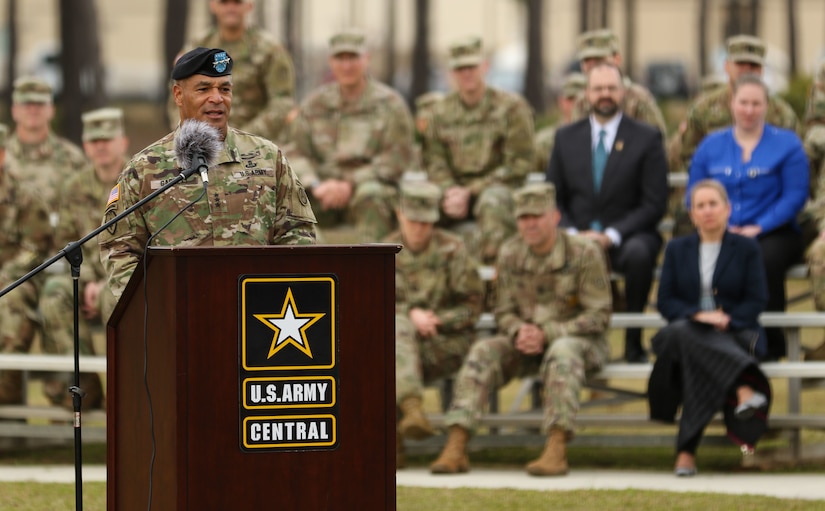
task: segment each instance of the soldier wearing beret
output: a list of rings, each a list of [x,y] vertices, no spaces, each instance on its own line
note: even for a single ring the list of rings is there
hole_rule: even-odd
[[[49,256],[52,244],[52,230],[49,210],[37,194],[38,190],[24,187],[7,169],[6,161],[8,130],[5,125],[0,125],[0,288],[4,288],[21,277]],[[28,353],[31,347],[31,341],[38,326],[37,301],[44,277],[43,272],[23,284],[0,299],[0,353]],[[24,393],[22,371],[0,370],[0,404],[22,404]]]
[[[581,73],[574,72],[567,75],[564,80],[561,90],[557,98],[557,104],[560,114],[560,120],[555,124],[546,127],[538,131],[535,136],[536,160],[535,172],[542,174],[546,172],[553,146],[556,132],[558,127],[565,125],[571,122],[576,99],[584,91],[586,84],[586,77]]]
[[[53,205],[57,203],[58,192],[69,177],[87,165],[83,152],[76,146],[67,140],[56,135],[49,126],[55,112],[51,86],[41,78],[26,76],[17,79],[14,83],[11,112],[15,123],[14,133],[9,138],[6,145],[8,156],[8,169],[26,189],[37,191],[47,205]],[[52,226],[57,222],[56,212],[52,212]]]
[[[403,438],[424,438],[435,433],[422,408],[423,388],[438,379],[452,376],[459,368],[475,338],[475,325],[481,310],[483,290],[476,262],[466,249],[460,237],[434,226],[438,220],[441,191],[438,186],[425,180],[406,180],[401,183],[400,198],[397,214],[400,229],[386,237],[385,242],[402,244],[404,248],[396,257],[396,402],[401,414],[397,434],[397,467],[404,466]]]
[[[315,242],[315,219],[304,189],[281,150],[270,141],[228,126],[233,96],[232,57],[222,49],[197,48],[181,56],[172,72],[173,92],[182,122],[192,119],[206,123],[218,130],[221,149],[209,171],[209,200],[201,200],[163,231],[159,228],[203,193],[204,186],[197,175],[177,185],[99,235],[101,257],[111,291],[119,299],[140,258],[150,236],[156,235],[152,245],[205,246],[311,244]],[[141,151],[127,164],[114,188],[109,192],[103,220],[111,219],[160,187],[163,182],[179,174],[181,170],[174,154],[177,129]]]
[[[394,207],[399,179],[414,157],[414,137],[412,117],[404,99],[393,89],[368,76],[368,58],[365,35],[359,30],[346,28],[330,37],[328,62],[335,80],[314,90],[301,105],[298,115],[291,125],[291,149],[289,153],[299,177],[307,185],[312,203],[321,227],[338,225],[343,223],[354,224],[360,242],[377,242],[395,229]]]
[[[503,245],[498,257],[498,297],[495,313],[499,336],[477,341],[472,347],[457,376],[454,397],[445,419],[449,429],[448,440],[439,458],[430,465],[431,472],[441,474],[469,471],[466,444],[480,414],[488,392],[504,385],[512,378],[539,373],[543,384],[544,416],[542,428],[547,434],[547,443],[540,457],[526,466],[528,474],[543,476],[567,474],[566,443],[573,435],[575,416],[579,406],[579,393],[587,372],[600,369],[608,358],[609,350],[605,336],[611,311],[611,297],[609,277],[604,257],[597,244],[578,236],[570,235],[558,228],[560,214],[556,207],[554,186],[549,183],[532,183],[514,193],[514,215],[517,219],[518,235]]]
[[[100,215],[105,206],[109,190],[115,185],[127,159],[128,141],[124,131],[123,111],[118,108],[102,108],[82,114],[83,130],[83,149],[90,162],[87,167],[70,178],[61,191],[59,206],[59,221],[55,231],[55,245],[63,247],[82,238],[100,225]],[[100,260],[98,243],[94,239],[81,246],[83,257],[79,285],[80,293],[78,335],[81,355],[95,355],[90,326],[105,324],[114,305],[114,300],[106,285],[106,273]],[[73,285],[71,276],[67,273],[48,276],[40,297],[40,308],[43,326],[41,338],[44,354],[72,354],[74,344],[74,322]],[[66,391],[73,381],[71,373],[57,373],[48,376],[44,382],[44,394],[54,404],[73,408],[72,395]],[[103,390],[98,374],[83,372],[80,377],[80,386],[87,393],[82,402],[84,409],[103,407]]]
[[[234,127],[268,139],[282,146],[286,143],[288,114],[294,107],[295,85],[295,73],[292,59],[287,50],[275,40],[274,36],[258,27],[248,25],[248,18],[254,7],[254,0],[209,0],[209,10],[214,15],[215,25],[205,34],[193,40],[180,54],[197,47],[222,48],[234,57],[233,86],[233,103],[230,121]],[[169,99],[169,114],[171,129],[175,129],[179,119],[174,98]]]
[[[466,230],[468,247],[474,253],[480,254],[483,263],[492,263],[503,241],[515,232],[515,226],[510,212],[512,208],[511,190],[522,184],[535,165],[533,113],[526,101],[520,96],[488,86],[485,81],[487,65],[483,55],[482,40],[478,37],[467,37],[454,42],[449,49],[449,64],[455,89],[433,107],[424,159],[430,179],[440,186],[444,194],[441,205],[443,214],[441,223],[449,228],[459,230],[470,220],[475,220],[478,228]]]
[[[579,62],[582,71],[585,75],[594,67],[600,63],[606,62],[620,68],[622,60],[617,36],[610,29],[602,29],[582,33],[577,40]],[[664,118],[656,102],[655,98],[649,90],[641,85],[633,82],[625,76],[625,98],[622,105],[622,111],[629,116],[657,127],[665,141],[667,134],[667,130]],[[580,92],[576,100],[573,111],[573,120],[585,118],[590,114],[591,106],[585,96],[584,92]]]

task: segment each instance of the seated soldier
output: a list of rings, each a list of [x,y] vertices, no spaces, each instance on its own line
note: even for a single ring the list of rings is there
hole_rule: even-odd
[[[543,385],[544,415],[542,429],[549,436],[541,457],[525,466],[530,475],[549,476],[567,474],[566,442],[572,438],[575,416],[579,406],[579,392],[584,382],[586,372],[599,370],[607,360],[609,351],[605,335],[611,311],[610,283],[604,256],[596,244],[580,236],[571,235],[559,228],[560,212],[556,209],[555,189],[551,183],[533,183],[522,188],[514,193],[515,213],[519,235],[503,245],[498,257],[498,296],[495,314],[500,336],[476,341],[458,373],[454,396],[445,421],[449,428],[448,440],[439,458],[430,465],[431,472],[439,474],[466,472],[470,469],[465,447],[489,392],[504,385],[516,376],[540,373]]]
[[[422,391],[424,386],[438,379],[451,376],[457,371],[469,350],[475,336],[474,327],[480,313],[482,298],[482,287],[476,262],[467,251],[461,238],[446,231],[433,227],[439,216],[440,189],[435,184],[425,181],[402,181],[400,203],[396,211],[400,229],[387,237],[386,242],[402,244],[404,248],[396,257],[396,400],[402,415],[397,430],[397,467],[404,467],[403,437],[422,439],[435,433],[422,410]]]

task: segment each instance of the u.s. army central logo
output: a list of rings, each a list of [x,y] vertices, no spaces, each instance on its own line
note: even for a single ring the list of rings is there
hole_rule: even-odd
[[[245,452],[316,450],[334,450],[338,445],[339,402],[339,382],[337,324],[337,277],[325,274],[308,276],[280,275],[248,275],[239,277],[239,408],[240,448]]]
[[[240,352],[244,369],[248,371],[299,369],[329,369],[335,366],[336,305],[335,301],[336,283],[334,276],[292,277],[256,277],[241,278],[240,285],[241,302],[240,313]]]
[[[276,332],[269,351],[268,358],[270,358],[290,343],[306,354],[309,358],[313,357],[308,339],[306,334],[306,330],[324,316],[324,313],[310,313],[304,314],[298,313],[291,287],[288,291],[280,314],[255,314],[255,317]]]

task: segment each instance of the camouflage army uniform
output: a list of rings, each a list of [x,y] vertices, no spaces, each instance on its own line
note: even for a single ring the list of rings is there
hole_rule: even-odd
[[[344,103],[338,83],[330,83],[319,88],[302,103],[299,115],[291,125],[291,144],[289,154],[296,172],[302,183],[310,187],[326,179],[345,179],[354,185],[353,194],[347,211],[337,210],[322,211],[313,198],[313,207],[321,227],[337,224],[346,221],[355,225],[361,242],[376,242],[390,233],[396,225],[393,210],[397,195],[397,184],[403,172],[409,168],[413,160],[413,124],[411,114],[402,97],[390,87],[368,78],[367,86],[355,103]]]
[[[249,27],[239,41],[223,41],[216,28],[183,49],[183,53],[196,47],[219,48],[226,50],[234,59],[232,108],[230,114],[230,124],[239,129],[271,140],[282,146],[287,142],[288,130],[283,129],[287,126],[287,115],[294,106],[295,84],[295,74],[292,60],[286,49],[275,41],[271,35],[255,27]],[[171,129],[175,129],[179,121],[179,113],[173,98],[170,94],[169,109]]]
[[[543,382],[545,415],[542,426],[545,431],[556,426],[572,432],[574,419],[579,406],[579,391],[585,379],[585,372],[599,370],[608,358],[609,350],[605,336],[611,310],[611,298],[609,278],[604,257],[595,243],[557,230],[555,246],[546,256],[535,256],[520,238],[514,238],[503,245],[497,262],[499,293],[495,314],[500,336],[481,340],[474,344],[457,377],[455,396],[445,421],[449,425],[458,425],[472,431],[482,411],[482,405],[489,392],[504,385],[514,376],[533,374],[539,369]],[[543,356],[525,356],[514,347],[513,341],[519,329],[527,321],[541,327],[548,341]]]
[[[418,152],[416,161],[419,162],[420,168],[427,169],[427,162],[424,157],[428,143],[428,130],[433,114],[433,109],[437,102],[443,99],[445,94],[439,91],[430,91],[416,98],[415,103],[415,113],[414,117],[416,133],[415,132],[416,148]]]
[[[100,255],[112,293],[119,299],[151,235],[157,235],[152,246],[218,246],[241,245],[308,244],[315,243],[314,217],[306,194],[280,149],[271,142],[230,127],[216,162],[209,170],[208,197],[200,200],[160,233],[156,230],[201,194],[203,187],[198,176],[172,187],[159,197],[99,235]],[[163,182],[179,174],[173,148],[176,131],[145,148],[131,160],[110,193],[104,215],[104,221],[112,218],[161,186]]]
[[[536,161],[535,172],[543,174],[546,173],[550,158],[553,149],[558,123],[541,129],[536,134],[534,138],[534,142],[536,150]]]
[[[6,167],[24,189],[29,190],[36,190],[44,203],[52,208],[58,203],[59,189],[70,177],[85,167],[88,163],[82,150],[70,142],[50,132],[45,141],[36,145],[23,144],[15,134],[9,137],[6,148]],[[55,214],[54,223],[56,223],[56,210],[52,210]]]
[[[817,183],[825,163],[825,62],[820,67],[816,76],[806,103],[805,122],[806,130],[804,138],[804,146],[811,165],[810,183]]]
[[[465,107],[457,91],[451,93],[435,106],[429,129],[430,144],[426,148],[425,157],[429,178],[444,190],[455,185],[468,188],[471,193],[471,212],[478,225],[475,233],[467,238],[467,246],[471,253],[478,253],[483,263],[492,262],[504,240],[515,232],[515,224],[512,215],[512,189],[522,185],[527,175],[534,170],[535,160],[533,113],[523,98],[488,86],[480,103],[471,108]]]
[[[434,229],[432,238],[427,248],[419,253],[404,249],[396,257],[396,398],[398,404],[409,395],[421,395],[424,386],[437,379],[453,375],[461,365],[475,337],[475,324],[480,314],[483,290],[476,263],[467,251],[460,238],[444,230]],[[442,322],[437,337],[424,337],[418,335],[409,317],[409,311],[416,307],[435,311]],[[389,243],[403,244],[401,233],[397,230],[384,240]]]
[[[0,168],[0,249],[0,288],[4,288],[34,268],[48,257],[52,244],[52,229],[49,222],[49,213],[44,203],[19,184],[14,177]],[[38,296],[45,274],[42,272],[0,299],[0,347],[4,353],[26,353],[30,350],[32,341],[39,322],[37,307]],[[0,374],[0,403],[19,403],[22,399],[22,372],[2,370]]]
[[[55,244],[61,247],[78,240],[99,227],[101,213],[104,209],[111,184],[104,184],[98,178],[92,166],[88,165],[86,169],[75,175],[67,182],[63,191],[58,225],[55,231]],[[53,275],[48,277],[40,297],[40,307],[43,325],[42,340],[44,352],[52,354],[72,354],[74,346],[74,330],[73,283],[68,271],[65,275]],[[100,251],[96,240],[90,240],[81,247],[83,259],[79,283],[81,299],[86,285],[91,282],[106,282],[106,273],[100,260]],[[67,388],[72,380],[69,373],[51,375],[44,384],[44,392],[54,404],[66,404]],[[78,334],[80,354],[94,355],[90,322],[80,313]],[[105,324],[111,311],[111,304],[104,306],[107,289],[101,289],[99,309],[101,316],[92,320],[93,324]],[[99,381],[93,383],[81,383],[81,387],[88,392],[91,385],[100,386]],[[81,376],[97,376],[85,373]]]
[[[658,128],[662,134],[664,140],[666,140],[667,134],[667,128],[662,114],[657,104],[654,96],[644,87],[630,81],[626,76],[624,80],[625,92],[625,97],[622,106],[623,113],[637,120],[643,121]],[[581,92],[577,97],[573,110],[572,119],[577,120],[582,119],[590,115],[590,106],[586,98],[585,92]]]

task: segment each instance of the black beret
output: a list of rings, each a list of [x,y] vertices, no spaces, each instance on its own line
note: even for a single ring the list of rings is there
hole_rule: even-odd
[[[202,47],[198,47],[182,55],[177,61],[172,71],[171,79],[178,80],[197,74],[213,77],[227,76],[231,74],[233,62],[227,51],[217,48],[210,49]]]

